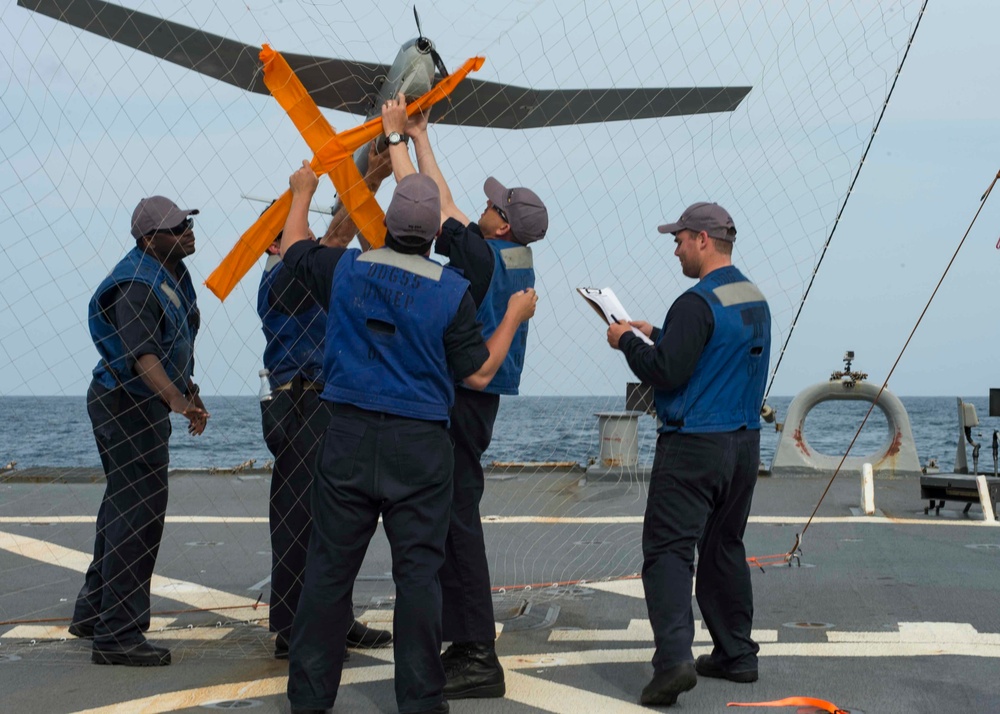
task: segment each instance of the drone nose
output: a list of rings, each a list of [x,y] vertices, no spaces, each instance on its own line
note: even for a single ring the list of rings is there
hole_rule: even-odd
[[[417,39],[416,47],[421,53],[426,54],[433,50],[433,44],[430,40],[422,36]]]

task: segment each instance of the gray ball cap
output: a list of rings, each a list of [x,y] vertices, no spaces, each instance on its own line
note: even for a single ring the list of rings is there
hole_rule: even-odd
[[[441,222],[441,212],[440,193],[435,181],[425,174],[410,174],[398,182],[385,215],[385,221],[388,232],[396,239],[406,244],[413,243],[406,238],[416,239],[420,242],[430,242],[438,232]]]
[[[697,202],[686,208],[677,222],[658,226],[658,232],[674,234],[682,230],[691,230],[697,232],[705,231],[710,237],[734,242],[737,234],[732,217],[726,210],[716,203],[704,202]]]
[[[508,218],[513,241],[525,245],[543,239],[548,227],[548,213],[544,204],[535,192],[524,187],[506,188],[493,177],[488,177],[484,184],[484,192],[493,205],[501,209]]]
[[[137,239],[163,229],[170,229],[178,226],[191,215],[199,214],[199,209],[181,209],[172,201],[162,196],[152,196],[140,200],[133,212],[131,222],[131,235]]]

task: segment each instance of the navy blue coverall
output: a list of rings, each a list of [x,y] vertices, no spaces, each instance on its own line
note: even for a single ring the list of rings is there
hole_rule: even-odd
[[[437,575],[442,563],[451,502],[453,452],[446,427],[451,398],[439,394],[427,419],[405,415],[425,407],[431,384],[448,384],[477,372],[488,357],[465,281],[453,274],[440,282],[465,286],[438,349],[448,364],[425,361],[430,344],[413,336],[431,322],[430,310],[415,309],[410,287],[427,279],[406,269],[368,262],[373,274],[386,276],[382,284],[375,280],[350,296],[336,291],[338,281],[361,281],[362,271],[337,268],[348,251],[302,242],[289,248],[283,260],[320,303],[330,305],[330,326],[354,330],[355,339],[332,339],[328,330],[325,400],[331,403],[331,420],[323,441],[313,492],[313,521],[303,590],[292,631],[288,695],[293,707],[325,709],[334,705],[341,676],[346,635],[353,618],[350,595],[380,514],[391,549],[397,597],[394,616],[396,702],[402,714],[430,709],[443,702],[444,671],[439,657],[441,642],[441,590]],[[381,249],[357,258],[355,263],[395,258]],[[385,307],[388,316],[377,320],[366,310],[371,306]],[[408,375],[425,374],[420,383],[405,384]],[[408,256],[441,270],[448,270],[419,256]],[[401,355],[410,362],[407,368],[393,360]],[[409,336],[404,345],[393,344],[398,335]],[[334,306],[335,295],[345,298]]]

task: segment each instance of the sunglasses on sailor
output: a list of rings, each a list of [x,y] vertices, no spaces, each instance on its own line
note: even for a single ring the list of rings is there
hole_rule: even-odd
[[[180,224],[171,228],[164,228],[153,232],[156,233],[163,233],[178,237],[184,235],[188,230],[192,230],[194,225],[194,220],[192,217],[188,217]]]
[[[509,220],[505,212],[498,206],[494,204],[491,204],[491,208],[497,212],[497,213],[504,222],[509,224]]]

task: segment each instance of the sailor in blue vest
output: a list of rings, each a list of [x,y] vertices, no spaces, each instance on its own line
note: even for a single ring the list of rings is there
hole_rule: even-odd
[[[394,615],[396,703],[401,714],[449,711],[442,692],[445,680],[441,659],[441,592],[437,574],[442,564],[450,511],[453,456],[447,425],[457,379],[478,390],[487,385],[501,365],[521,323],[532,316],[537,298],[531,289],[512,295],[503,321],[489,341],[484,342],[464,277],[426,258],[439,227],[440,201],[437,185],[427,176],[415,175],[399,180],[386,214],[386,247],[366,252],[318,246],[307,239],[306,211],[318,180],[307,162],[291,177],[292,208],[284,230],[282,256],[287,269],[304,282],[317,301],[328,306],[323,399],[331,404],[331,419],[323,440],[313,491],[313,522],[302,594],[292,628],[288,692],[293,712],[325,711],[334,705],[341,676],[345,637],[352,621],[351,590],[380,516],[392,551],[396,601]]]
[[[100,356],[88,393],[88,411],[108,484],[98,514],[93,558],[76,602],[70,633],[81,638],[93,638],[92,659],[93,663],[150,666],[170,664],[170,651],[147,642],[143,633],[150,623],[150,583],[163,530],[167,501],[168,443],[171,411],[187,417],[189,434],[201,435],[209,417],[192,379],[194,341],[201,323],[194,288],[183,259],[195,251],[192,210],[182,210],[166,197],[143,198],[132,213],[131,232],[137,243],[100,284],[89,304],[89,328]]]
[[[323,369],[327,315],[325,307],[314,300],[304,284],[284,268],[280,256],[281,233],[268,249],[268,259],[260,282],[257,307],[266,341],[263,359],[272,390],[270,398],[261,402],[263,437],[273,457],[269,506],[269,520],[272,554],[269,615],[269,629],[275,633],[275,659],[287,659],[291,628],[301,589],[311,526],[311,484],[320,442],[329,422],[329,410],[318,396],[324,387]],[[334,216],[320,244],[346,248],[358,230],[342,206]],[[352,647],[381,647],[392,643],[390,632],[369,628],[355,619],[348,633],[347,644]],[[387,153],[375,154],[373,141],[365,178],[368,188],[375,192],[392,169]],[[368,243],[358,234],[363,247]]]
[[[642,381],[653,386],[659,433],[650,481],[643,531],[643,582],[648,612],[654,635],[653,677],[639,699],[645,705],[669,705],[697,684],[697,675],[750,683],[758,679],[757,645],[751,637],[753,610],[752,586],[743,541],[759,465],[760,412],[769,368],[771,317],[764,295],[730,262],[736,230],[731,217],[719,204],[700,202],[688,207],[677,222],[659,226],[659,232],[674,234],[675,250],[685,276],[699,281],[674,301],[660,330],[643,321],[610,324],[607,334],[609,344],[623,352],[631,369]],[[713,652],[691,661],[694,632],[691,592],[696,546],[698,551],[696,594],[702,617],[713,641]],[[655,341],[651,347],[631,331],[633,327]]]
[[[523,322],[505,361],[490,384],[480,392],[458,385],[449,430],[453,440],[455,460],[451,520],[446,545],[446,558],[440,574],[445,618],[443,636],[451,644],[442,656],[447,676],[445,696],[450,699],[502,697],[505,693],[505,677],[494,647],[496,635],[489,568],[479,508],[485,486],[481,457],[490,444],[501,395],[517,395],[527,346],[528,324]],[[510,295],[535,285],[531,243],[543,239],[548,227],[548,210],[534,191],[521,187],[508,189],[492,177],[485,180],[486,207],[476,223],[471,221],[457,206],[434,157],[427,130],[427,115],[417,114],[407,122],[404,96],[387,104],[383,114],[388,135],[405,131],[412,139],[420,172],[434,179],[441,192],[441,232],[434,251],[449,258],[449,266],[460,269],[467,280],[487,340],[501,321]],[[416,172],[404,144],[389,145],[396,179]]]

